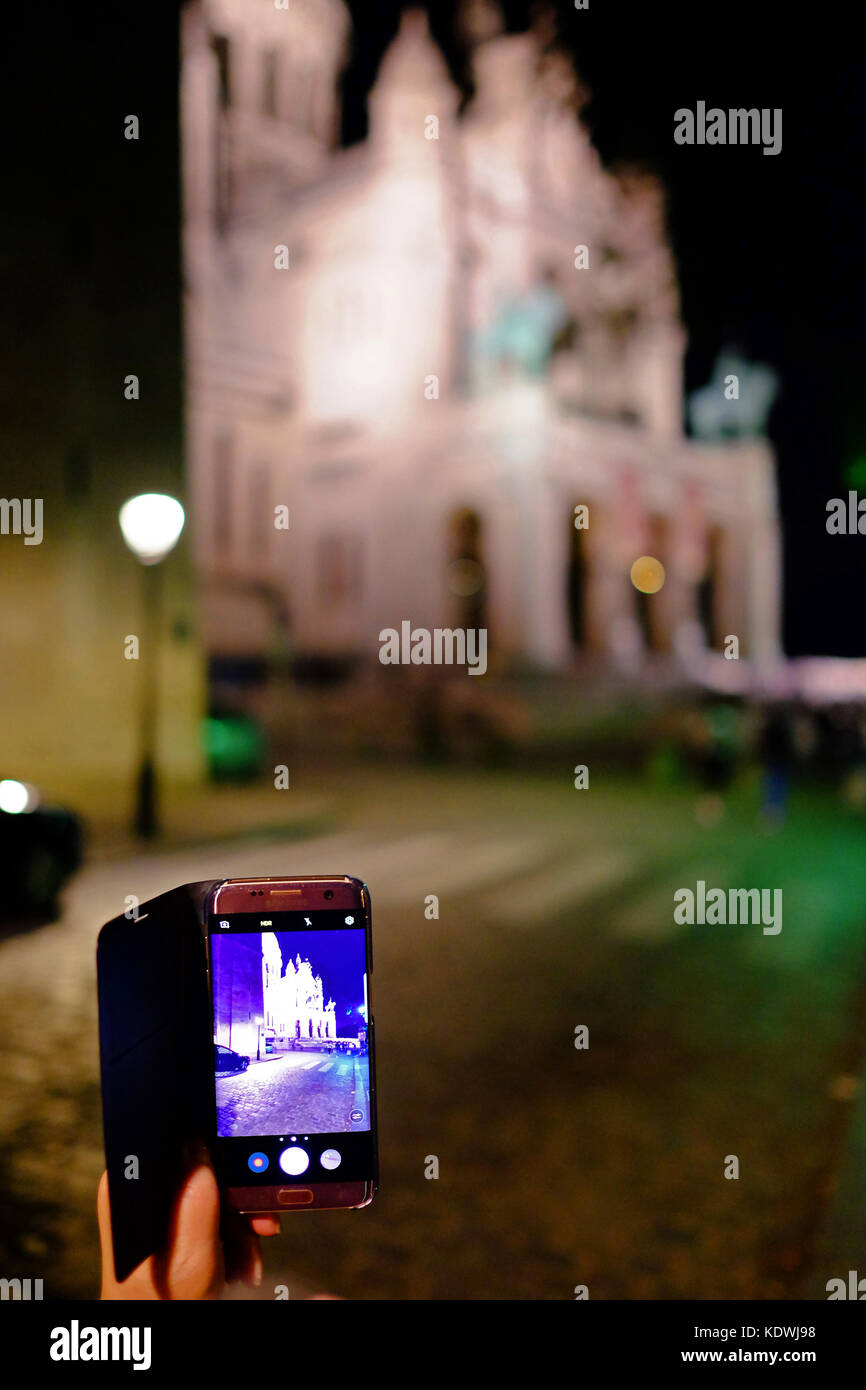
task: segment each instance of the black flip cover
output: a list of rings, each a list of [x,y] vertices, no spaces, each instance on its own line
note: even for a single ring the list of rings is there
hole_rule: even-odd
[[[209,1142],[213,1125],[213,1055],[203,907],[211,883],[193,883],[169,891],[140,906],[138,921],[119,916],[103,926],[96,946],[104,1135],[111,1207],[115,1274],[120,1282],[166,1242],[186,1146],[197,1138]],[[125,1177],[131,1155],[138,1159],[138,1178]]]

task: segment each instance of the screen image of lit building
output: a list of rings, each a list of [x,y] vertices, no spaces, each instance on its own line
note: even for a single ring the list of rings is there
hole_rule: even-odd
[[[336,1039],[335,1003],[331,998],[325,1004],[322,977],[314,974],[310,961],[297,954],[294,961],[289,956],[283,968],[282,952],[274,933],[263,933],[262,941],[263,1002],[265,1025],[274,1030],[275,1046],[280,1047],[295,1039],[318,1039],[327,1041]]]
[[[257,1061],[271,1050],[284,1050],[296,1041],[331,1043],[337,1039],[335,1000],[326,997],[321,975],[315,973],[309,959],[283,952],[273,932],[211,937],[214,1022],[214,1042]]]

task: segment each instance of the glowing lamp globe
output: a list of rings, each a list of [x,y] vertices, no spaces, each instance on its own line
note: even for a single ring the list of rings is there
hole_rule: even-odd
[[[157,564],[175,547],[185,523],[184,510],[180,502],[171,496],[155,493],[148,493],[135,496],[124,503],[119,512],[119,522],[123,537],[128,547],[143,564]]]

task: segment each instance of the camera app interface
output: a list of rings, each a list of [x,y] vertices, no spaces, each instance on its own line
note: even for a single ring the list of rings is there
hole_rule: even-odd
[[[351,912],[273,913],[272,929],[251,914],[213,919],[210,934],[218,1137],[279,1136],[289,1131],[310,1135],[370,1130],[370,1117],[365,932]]]

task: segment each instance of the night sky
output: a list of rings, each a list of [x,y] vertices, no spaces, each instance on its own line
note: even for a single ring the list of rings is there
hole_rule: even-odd
[[[605,161],[641,160],[661,174],[670,196],[669,218],[690,342],[686,385],[703,385],[718,349],[730,341],[780,370],[784,392],[770,421],[777,452],[785,533],[785,639],[788,652],[866,655],[866,624],[857,600],[865,538],[826,535],[826,501],[847,490],[846,469],[866,454],[863,397],[862,163],[864,144],[863,65],[849,10],[765,3],[709,8],[687,3],[642,4],[592,0],[586,12],[558,0],[561,30],[593,99],[582,114]],[[7,35],[12,60],[3,90],[4,224],[0,238],[0,266],[8,331],[2,358],[2,405],[14,417],[51,421],[54,378],[81,348],[79,339],[57,331],[58,306],[77,277],[87,275],[104,318],[80,329],[95,360],[114,370],[124,334],[143,331],[135,312],[158,296],[179,296],[177,92],[177,14],[171,3],[110,9],[47,5],[21,17]],[[680,147],[673,143],[673,112],[702,100],[717,106],[783,107],[782,154],[766,158],[758,147]],[[366,94],[402,7],[398,0],[348,0],[358,25],[352,62],[345,78],[344,140],[363,136]],[[452,35],[454,0],[431,0],[432,22],[455,74],[466,85],[465,60]],[[132,147],[118,135],[125,112],[139,111],[147,138]],[[169,410],[182,383],[168,342],[163,396]],[[508,22],[517,29],[527,20],[527,0],[508,0]]]
[[[348,1036],[356,1033],[360,1023],[357,1013],[358,1006],[364,1003],[363,979],[365,971],[365,935],[363,930],[337,930],[307,932],[275,933],[283,957],[283,975],[289,957],[294,961],[299,953],[302,961],[309,959],[314,977],[320,974],[323,984],[323,1001],[326,1006],[330,998],[334,1000],[338,1036]]]
[[[334,1000],[338,1037],[354,1036],[363,1024],[357,1013],[358,1006],[364,1004],[365,936],[363,929],[274,932],[282,954],[282,975],[289,959],[295,962],[297,955],[310,962],[314,977],[320,974],[323,984],[323,1003]],[[245,935],[223,936],[213,935],[211,945],[222,971],[229,967],[231,956],[237,961],[248,962]],[[257,975],[261,967],[258,962],[255,967]]]

